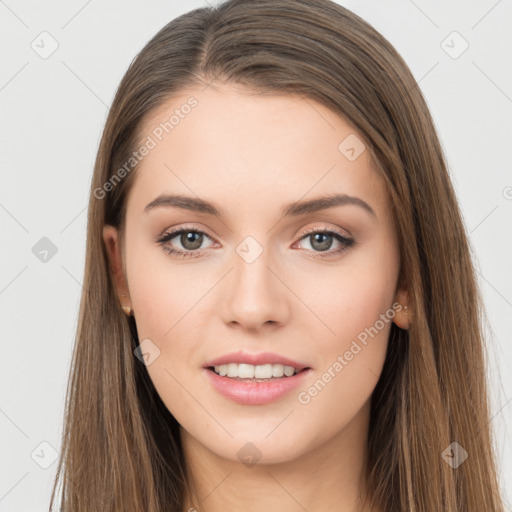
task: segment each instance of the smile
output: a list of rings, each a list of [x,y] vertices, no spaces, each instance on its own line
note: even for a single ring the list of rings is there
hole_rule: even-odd
[[[304,381],[307,376],[313,371],[311,368],[304,368],[296,372],[295,368],[291,367],[294,373],[290,376],[286,376],[284,372],[284,366],[282,370],[278,367],[282,365],[276,365],[282,376],[278,377],[262,378],[257,378],[231,377],[217,373],[214,367],[203,368],[203,372],[215,391],[229,400],[242,405],[264,405],[269,404],[287,396]],[[257,366],[248,365],[256,371]],[[243,376],[245,370],[242,367],[241,372]],[[268,368],[265,368],[266,373],[268,376]],[[246,365],[235,365],[237,367]],[[274,365],[269,365],[273,369]],[[267,365],[260,365],[266,367]]]

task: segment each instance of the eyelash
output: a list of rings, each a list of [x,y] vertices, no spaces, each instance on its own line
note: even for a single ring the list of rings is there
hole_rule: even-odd
[[[210,238],[205,232],[194,228],[185,226],[166,233],[157,239],[157,243],[161,245],[164,251],[172,255],[182,258],[199,257],[201,254],[201,250],[195,250],[183,251],[171,248],[167,245],[167,242],[184,232],[191,232],[204,235]],[[334,238],[339,241],[342,245],[339,249],[324,251],[315,251],[320,254],[314,257],[324,258],[343,253],[350,248],[356,243],[354,239],[346,237],[342,233],[332,229],[320,228],[312,228],[303,233],[299,241],[300,241],[312,234],[321,234],[334,235]]]

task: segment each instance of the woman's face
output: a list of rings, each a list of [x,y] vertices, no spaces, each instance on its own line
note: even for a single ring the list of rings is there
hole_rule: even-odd
[[[185,90],[149,116],[141,129],[141,139],[146,145],[127,203],[123,272],[117,274],[118,291],[132,307],[148,372],[162,400],[181,425],[183,435],[221,457],[236,461],[285,462],[343,435],[352,424],[367,421],[369,399],[383,367],[391,322],[407,327],[405,316],[392,305],[397,300],[405,304],[405,294],[395,294],[400,263],[397,239],[384,182],[370,166],[370,154],[348,123],[314,100],[288,96],[264,96],[237,86],[222,85]],[[103,232],[114,266],[121,260],[116,230],[108,225]],[[286,366],[304,370],[291,377]],[[254,383],[253,373],[266,380]],[[185,252],[185,258],[168,250]],[[339,196],[337,201],[319,200]]]

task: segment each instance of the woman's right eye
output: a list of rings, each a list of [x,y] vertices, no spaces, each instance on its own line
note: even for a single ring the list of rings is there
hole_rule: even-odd
[[[210,238],[207,234],[202,231],[195,229],[180,228],[176,230],[168,232],[161,237],[158,242],[166,252],[182,257],[197,257],[198,250],[201,246],[205,237]],[[170,242],[176,238],[178,238],[180,244],[182,245],[183,249],[175,249]]]

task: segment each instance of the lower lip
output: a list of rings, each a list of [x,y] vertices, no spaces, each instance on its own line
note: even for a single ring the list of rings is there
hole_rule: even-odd
[[[313,370],[307,369],[302,371],[290,377],[275,378],[266,382],[242,381],[219,375],[213,371],[208,369],[204,369],[214,388],[221,394],[237,403],[245,405],[264,405],[276,401],[290,392],[301,384],[305,378]]]

